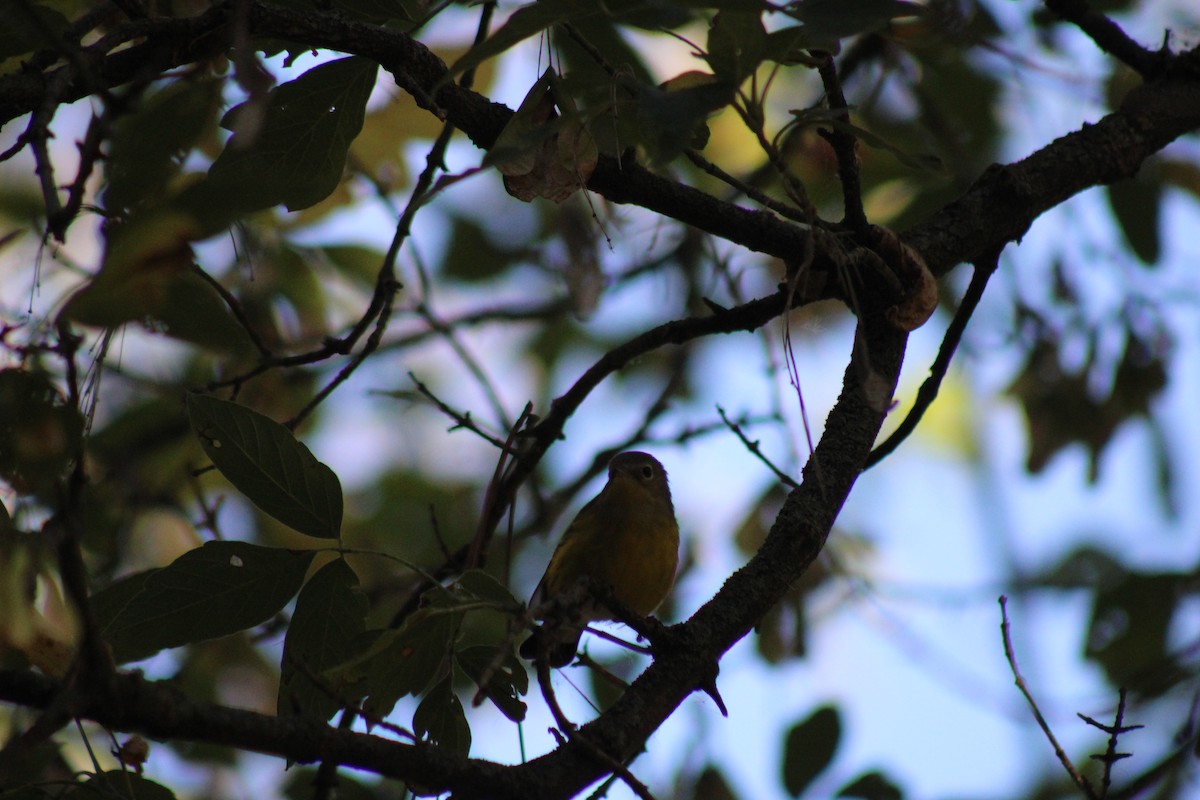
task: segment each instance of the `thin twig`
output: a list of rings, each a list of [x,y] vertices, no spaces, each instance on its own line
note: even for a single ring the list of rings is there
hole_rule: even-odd
[[[487,526],[486,521],[490,516],[491,504],[495,502],[498,488],[502,481],[503,475],[508,471],[509,459],[517,454],[515,440],[532,413],[532,403],[527,403],[517,421],[511,426],[506,440],[503,444],[493,475],[485,492],[483,507],[479,522],[468,552],[465,568],[469,569],[481,567],[488,553],[494,527]]]
[[[1002,615],[1001,631],[1004,649],[1016,685],[1029,704],[1036,721],[1052,746],[1057,757],[1070,776],[1072,780],[1090,800],[1100,800],[1091,784],[1075,767],[1055,737],[1032,695],[1018,667],[1010,633],[1010,625],[1007,613],[1007,596],[1000,595],[999,602]]]
[[[636,795],[644,800],[655,800],[648,788],[631,773],[626,765],[622,764],[578,732],[577,727],[567,719],[558,703],[551,684],[550,669],[545,659],[538,659],[536,663],[538,682],[543,696],[560,731],[573,743],[580,745],[584,750],[625,782]]]
[[[1118,704],[1113,725],[1105,725],[1090,717],[1081,713],[1076,714],[1089,725],[1109,734],[1106,750],[1104,754],[1094,754],[1090,757],[1104,764],[1102,780],[1101,798],[1107,797],[1111,786],[1112,771],[1115,763],[1128,757],[1132,754],[1118,752],[1118,738],[1122,734],[1143,728],[1142,724],[1128,726],[1124,724],[1127,695],[1125,688],[1120,688]]]
[[[269,359],[275,357],[254,328],[236,296],[226,288],[223,284],[197,265],[193,265],[192,269],[193,273],[215,290],[225,303],[250,340],[252,344],[263,358]]]
[[[67,188],[67,202],[59,211],[57,217],[48,221],[48,226],[60,241],[64,238],[68,227],[81,210],[88,180],[101,153],[101,147],[109,131],[110,125],[109,115],[93,115],[83,138],[79,145],[79,164],[75,180]]]
[[[844,221],[852,230],[859,231],[865,229],[868,223],[864,211],[857,150],[857,139],[840,126],[828,131],[821,130],[821,134],[832,147],[837,158],[839,178],[842,186],[844,202]],[[849,110],[833,58],[829,56],[818,67],[830,108],[837,112],[843,121],[849,122]]]
[[[809,221],[808,216],[801,210],[773,198],[757,188],[731,175],[696,151],[688,148],[683,153],[692,163],[703,171],[721,181],[772,211],[786,218],[803,225],[807,225]]]
[[[1086,0],[1045,0],[1045,6],[1061,18],[1073,24],[1091,38],[1100,49],[1121,61],[1141,75],[1145,80],[1151,80],[1159,76],[1168,62],[1169,53],[1165,51],[1153,52],[1131,39],[1119,25],[1103,14],[1092,9]]]
[[[948,326],[938,353],[930,369],[930,374],[918,390],[912,409],[887,439],[872,451],[865,463],[864,469],[870,468],[889,455],[914,431],[925,413],[936,398],[967,325],[982,297],[987,284],[997,267],[999,251],[976,263],[972,278],[956,313]]]
[[[510,449],[503,440],[484,430],[474,420],[469,412],[460,411],[452,407],[442,400],[410,371],[409,377],[414,383],[417,392],[429,400],[444,414],[450,417],[456,423],[449,430],[463,429],[471,431],[492,445],[503,451]]]
[[[511,428],[512,424],[492,380],[487,374],[478,360],[458,338],[455,330],[439,318],[431,308],[428,293],[425,298],[417,307],[417,312],[429,325],[433,330],[440,334],[475,380],[492,407],[492,412],[496,417],[496,421],[505,428]]]
[[[390,246],[377,277],[376,286],[367,314],[362,317],[350,335],[355,341],[369,325],[373,311],[375,316],[375,326],[360,352],[286,424],[293,429],[343,382],[378,348],[391,315],[393,298],[402,286],[395,277],[395,266],[401,247],[411,232],[413,219],[433,181],[437,172],[443,168],[445,151],[455,130],[452,124],[446,123],[426,156],[426,166],[415,183],[408,203],[398,223]]]
[[[751,441],[744,433],[740,424],[730,419],[722,407],[718,404],[716,408],[725,426],[735,434],[747,449],[768,467],[778,478],[781,482],[793,489],[799,489],[799,483],[776,465],[762,452],[759,441]]]

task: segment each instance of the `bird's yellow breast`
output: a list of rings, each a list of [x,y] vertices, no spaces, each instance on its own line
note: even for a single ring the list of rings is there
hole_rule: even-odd
[[[649,614],[663,601],[673,585],[678,558],[679,532],[669,501],[664,502],[630,477],[611,481],[594,501],[584,508],[565,534],[547,572],[545,589],[551,595],[567,591],[583,576],[611,587],[614,597],[631,611],[640,615]]]

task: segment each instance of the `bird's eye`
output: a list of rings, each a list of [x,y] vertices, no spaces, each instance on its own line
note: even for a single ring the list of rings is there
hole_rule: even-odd
[[[647,480],[651,479],[654,475],[654,471],[652,466],[648,465],[644,465],[641,469],[641,474],[643,478]]]

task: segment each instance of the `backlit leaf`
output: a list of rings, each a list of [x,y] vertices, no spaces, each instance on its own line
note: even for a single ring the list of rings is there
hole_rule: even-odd
[[[352,57],[324,63],[271,90],[262,109],[248,101],[230,110],[222,124],[235,132],[203,181],[184,192],[176,204],[192,212],[208,233],[216,233],[238,216],[281,204],[293,211],[310,207],[333,192],[343,177],[349,147],[362,128],[366,103],[374,86],[377,64],[369,59]]]
[[[96,594],[93,603],[101,635],[108,642],[118,663],[143,659],[159,651],[239,632],[264,622],[280,611],[299,589],[314,553],[265,547],[234,541],[215,541],[184,554],[168,566],[135,576]]]
[[[321,568],[300,591],[284,643],[277,707],[278,716],[303,715],[327,720],[342,706],[313,680],[313,676],[345,660],[354,639],[364,631],[368,600],[358,589],[358,577],[344,559],[338,558]]]
[[[212,462],[233,485],[265,513],[298,531],[316,537],[335,538],[339,535],[343,510],[343,500],[340,482],[330,468],[318,461],[304,444],[295,439],[287,428],[263,415],[239,405],[208,396],[193,394],[188,396],[187,405],[192,428]]]
[[[794,725],[786,732],[782,768],[782,779],[787,792],[793,797],[798,797],[808,789],[814,779],[830,765],[839,745],[841,732],[840,716],[836,708],[824,705],[806,719]]]
[[[1160,252],[1160,215],[1162,200],[1162,184],[1155,180],[1140,176],[1109,185],[1106,189],[1109,202],[1126,240],[1132,250],[1143,263],[1152,264],[1157,263]]]
[[[451,676],[447,674],[422,700],[413,717],[413,728],[418,737],[463,756],[469,753],[471,742],[471,732],[461,703],[453,690]]]
[[[525,668],[511,651],[502,651],[495,647],[475,646],[462,649],[455,654],[457,662],[463,670],[482,690],[484,695],[509,719],[515,722],[523,721],[528,706],[519,698],[528,691],[528,674]]]

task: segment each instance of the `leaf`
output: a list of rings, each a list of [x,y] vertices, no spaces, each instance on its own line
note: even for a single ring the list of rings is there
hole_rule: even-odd
[[[215,127],[215,115],[221,104],[223,81],[211,78],[196,80],[178,80],[151,94],[130,114],[118,117],[105,164],[107,187],[103,196],[105,208],[110,214],[118,214],[152,203],[161,203],[169,180],[179,173],[183,158],[210,126]]]
[[[825,108],[794,109],[790,111],[800,122],[824,124],[851,135],[871,147],[889,152],[905,165],[915,169],[930,171],[940,171],[944,168],[941,159],[932,154],[910,154],[877,135],[840,117],[843,111]]]
[[[16,368],[0,370],[0,476],[20,492],[51,496],[80,450],[84,429],[84,419],[68,403],[44,374]]]
[[[301,715],[327,720],[343,706],[324,689],[311,679],[344,660],[354,639],[364,631],[368,607],[366,598],[358,589],[358,577],[344,559],[338,558],[323,567],[308,581],[300,592],[284,642],[277,706],[277,716]]]
[[[838,39],[879,30],[887,26],[893,18],[919,16],[926,12],[919,4],[902,0],[856,0],[852,3],[841,0],[802,0],[788,6],[787,14],[805,23],[811,37],[818,40]]]
[[[734,86],[740,86],[743,81],[755,72],[764,57],[767,40],[767,34],[759,14],[720,11],[712,20],[708,34],[707,47],[707,60],[717,78]]]
[[[1163,189],[1161,182],[1141,176],[1109,185],[1106,190],[1110,206],[1131,249],[1143,263],[1154,264],[1158,261],[1161,249],[1160,234],[1160,223]]]
[[[479,223],[469,218],[451,214],[449,220],[451,226],[448,249],[443,259],[442,274],[452,279],[474,282],[479,282],[491,280],[517,262],[524,249],[508,248],[505,241],[495,241]]]
[[[598,147],[554,70],[549,67],[527,94],[520,107],[499,135],[485,162],[495,164],[504,176],[504,185],[509,194],[528,203],[539,196],[560,203],[586,184],[598,160]],[[556,107],[564,113],[559,116]]]
[[[195,219],[188,214],[167,208],[156,208],[118,225],[111,225],[105,231],[105,253],[100,271],[68,300],[59,317],[86,325],[114,328],[131,321],[153,317],[168,301],[175,281],[194,267],[194,257],[190,242],[200,238],[201,231]]]
[[[797,797],[807,790],[814,779],[830,765],[839,745],[841,730],[840,715],[834,706],[822,706],[806,719],[792,726],[786,734],[782,767],[782,779],[787,792],[793,797]]]
[[[189,418],[205,452],[224,476],[262,511],[299,532],[322,538],[337,538],[340,532],[343,510],[343,498],[339,480],[329,467],[318,461],[304,444],[295,439],[287,428],[265,416],[237,404],[198,394],[190,394],[187,399]]]
[[[423,699],[414,714],[413,721],[414,731],[418,737],[465,757],[469,754],[471,742],[471,732],[461,703],[453,691],[451,675],[447,675]]]
[[[374,86],[377,64],[367,58],[351,57],[324,63],[271,90],[262,109],[248,101],[230,110],[221,124],[235,131],[203,182],[190,187],[178,199],[175,205],[193,214],[207,234],[218,232],[239,216],[281,204],[294,211],[312,206],[333,192],[343,177],[349,147],[363,126],[366,103]]]
[[[899,788],[880,771],[872,771],[859,776],[838,791],[836,797],[860,798],[864,800],[902,800],[903,794]]]
[[[232,634],[263,623],[279,611],[298,592],[314,552],[263,547],[243,542],[216,541],[184,554],[166,567],[138,575],[96,594],[93,601],[101,636],[111,645],[118,664],[143,659],[161,650]]]
[[[455,585],[459,589],[469,593],[480,600],[495,603],[498,607],[516,610],[522,609],[525,605],[518,601],[507,588],[492,576],[482,570],[474,569],[466,572],[459,578]]]
[[[452,648],[463,614],[451,608],[434,608],[427,605],[407,617],[402,628],[380,631],[366,631],[352,650],[359,653],[348,661],[327,672],[330,681],[338,690],[352,691],[367,698],[363,706],[374,716],[386,716],[401,698],[422,693],[442,672],[446,659]],[[432,595],[449,596],[443,588],[437,587],[423,595],[423,602]]]
[[[143,322],[152,330],[175,339],[192,343],[218,353],[234,354],[246,352],[253,346],[243,326],[233,315],[225,301],[210,284],[199,275],[197,268],[172,277],[166,283],[164,298]]]
[[[195,263],[191,242],[201,235],[193,217],[175,210],[155,207],[120,224],[111,224],[105,229],[106,244],[104,260],[100,272],[70,297],[59,317],[92,326],[114,328],[135,320],[152,332],[165,335],[219,352],[237,354],[251,347],[250,339],[223,299],[202,275]]]
[[[519,698],[528,691],[528,674],[522,664],[511,651],[503,651],[495,647],[481,645],[465,648],[455,653],[455,657],[459,665],[490,701],[511,721],[520,722],[526,717],[527,705]]]
[[[116,798],[123,800],[174,800],[175,795],[169,788],[128,770],[115,769],[93,775],[85,781],[73,786],[61,796],[64,800],[112,800]]]
[[[518,43],[556,24],[601,13],[601,5],[589,0],[539,0],[516,10],[503,25],[482,42],[474,47],[450,66],[445,80],[450,80],[491,58],[506,51]]]
[[[716,766],[709,764],[703,770],[697,779],[692,795],[693,800],[737,800],[737,796],[722,773]]]
[[[1181,598],[1188,590],[1190,580],[1188,576],[1171,573],[1131,574],[1115,585],[1098,591],[1094,600],[1085,652],[1086,657],[1100,665],[1112,685],[1130,688],[1145,696],[1154,696],[1176,684],[1188,674],[1168,650],[1170,626]]]
[[[70,22],[60,11],[45,6],[22,0],[0,0],[0,18],[5,22],[0,28],[0,61],[33,52],[40,49],[53,49],[62,52],[69,46],[63,41],[63,35],[69,32]]]
[[[639,127],[638,142],[644,149],[651,164],[662,165],[672,160],[686,148],[703,148],[708,136],[706,122],[708,116],[728,104],[733,98],[735,87],[709,74],[692,72],[677,76],[664,84],[663,88],[639,86],[637,109]]]
[[[825,42],[814,41],[808,28],[800,24],[771,31],[767,36],[763,46],[763,58],[785,65],[798,64],[817,66],[816,60],[806,51],[810,49],[829,51],[836,49],[836,40]]]
[[[1112,388],[1105,398],[1093,398],[1088,379],[1091,362],[1078,374],[1068,374],[1062,369],[1055,343],[1041,341],[1033,349],[1023,370],[1008,388],[1006,393],[1018,399],[1026,416],[1029,442],[1027,469],[1032,473],[1039,473],[1056,453],[1075,442],[1084,443],[1090,456],[1089,480],[1093,482],[1098,478],[1100,455],[1120,426],[1132,418],[1148,416],[1150,403],[1167,384],[1164,362],[1135,341],[1130,341],[1115,371]]]

